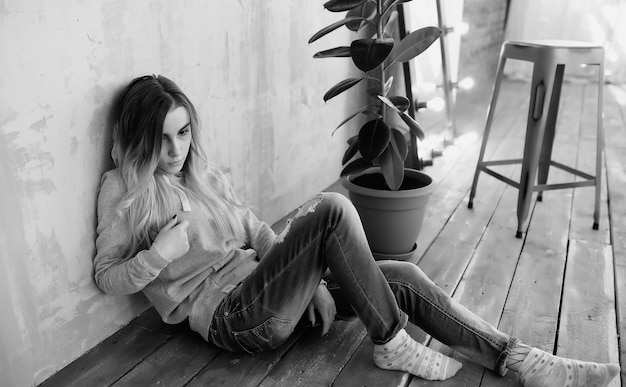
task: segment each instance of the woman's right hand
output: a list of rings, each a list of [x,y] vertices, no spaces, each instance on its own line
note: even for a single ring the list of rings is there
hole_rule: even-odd
[[[185,220],[179,223],[176,216],[168,222],[159,232],[153,243],[153,246],[166,260],[173,261],[183,256],[189,249],[189,243],[186,229],[189,225],[189,221]]]

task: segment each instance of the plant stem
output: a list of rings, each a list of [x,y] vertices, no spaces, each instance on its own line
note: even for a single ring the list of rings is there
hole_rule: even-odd
[[[384,34],[383,6],[383,0],[377,0],[377,11],[378,15],[377,32],[377,38],[379,39],[383,38]],[[381,87],[380,95],[385,97],[385,85],[386,81],[385,77],[384,62],[378,68],[379,72],[379,76]],[[381,101],[381,109],[382,119],[385,120],[386,116],[386,110],[385,106]]]

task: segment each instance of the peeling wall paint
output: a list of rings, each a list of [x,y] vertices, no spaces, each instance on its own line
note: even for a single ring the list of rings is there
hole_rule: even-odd
[[[132,77],[147,73],[164,74],[178,82],[195,103],[204,126],[208,155],[227,172],[242,200],[250,204],[260,217],[272,223],[337,179],[348,130],[343,130],[331,137],[332,130],[356,104],[348,95],[339,97],[326,106],[321,97],[330,86],[351,75],[351,63],[340,60],[312,60],[313,53],[346,42],[348,36],[325,39],[320,45],[307,45],[309,36],[338,17],[323,10],[321,2],[268,1],[208,2],[204,0],[172,1],[0,0],[0,51],[3,70],[0,74],[0,307],[4,312],[0,324],[0,374],[8,385],[25,386],[38,384],[118,329],[148,306],[143,296],[113,297],[102,294],[94,284],[92,261],[95,250],[95,208],[100,175],[111,167],[109,111],[113,97]]]

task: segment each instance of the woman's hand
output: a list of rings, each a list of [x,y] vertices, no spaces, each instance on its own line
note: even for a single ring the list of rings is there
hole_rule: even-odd
[[[317,311],[321,317],[323,326],[322,333],[324,336],[328,331],[331,324],[334,320],[336,315],[336,306],[333,298],[326,286],[320,284],[315,291],[313,298],[308,306],[308,317],[312,325],[316,326],[316,318],[315,311]]]
[[[153,243],[153,247],[165,258],[170,261],[174,261],[184,255],[189,249],[189,243],[186,229],[189,225],[189,221],[185,220],[179,223],[177,217],[175,216],[160,230]]]

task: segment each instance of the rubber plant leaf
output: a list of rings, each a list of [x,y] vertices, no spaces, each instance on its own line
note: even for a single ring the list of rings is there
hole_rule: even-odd
[[[404,175],[404,164],[403,160],[399,159],[392,149],[389,146],[383,153],[380,157],[380,160],[382,173],[387,184],[391,190],[395,191],[399,189],[403,181]]]
[[[424,132],[418,122],[416,121],[410,116],[406,113],[404,112],[400,114],[400,118],[408,125],[411,132],[422,141],[424,140],[425,136]]]
[[[332,98],[345,91],[357,84],[365,78],[350,78],[339,82],[328,90],[323,97],[324,101],[326,102]]]
[[[360,6],[352,9],[347,12],[346,18],[353,17],[360,17],[363,19],[359,22],[353,21],[346,23],[347,28],[352,31],[357,32],[362,25],[362,20],[367,20],[371,21],[376,15],[377,9],[376,4],[370,2],[366,2]]]
[[[342,165],[344,165],[355,156],[358,150],[358,141],[355,140],[350,142],[348,147],[345,152],[342,161]]]
[[[411,33],[404,37],[396,46],[389,56],[388,64],[384,67],[387,68],[392,64],[396,62],[405,62],[417,56],[427,49],[432,43],[438,39],[441,34],[441,30],[436,27],[431,26],[422,28]]]
[[[379,95],[378,98],[393,110],[398,113],[400,117],[407,125],[412,133],[421,140],[424,140],[425,135],[420,125],[410,116],[406,112],[402,112],[390,99]]]
[[[350,10],[359,6],[366,2],[368,0],[330,0],[324,4],[324,8],[332,12],[341,12]]]
[[[331,49],[318,52],[312,57],[316,58],[320,58],[341,57],[347,57],[351,56],[350,47],[346,46],[342,46],[340,47],[336,47]]]
[[[408,109],[410,105],[410,101],[406,97],[402,96],[391,96],[393,97],[388,97],[389,101],[402,112],[404,112]]]
[[[367,122],[363,125],[359,132],[359,140],[358,138],[359,151],[364,159],[371,162],[378,158],[388,146],[391,136],[391,131],[389,127],[381,117]]]
[[[367,105],[362,107],[340,123],[335,129],[332,133],[331,136],[342,126],[350,120],[355,117],[360,113],[364,113],[369,112],[380,114],[380,107],[375,105]]]
[[[351,57],[355,65],[361,70],[365,72],[371,71],[384,62],[393,49],[394,43],[394,39],[357,39],[352,42],[350,48]]]
[[[408,154],[408,147],[406,139],[400,130],[396,129],[397,128],[392,128],[392,136],[390,140],[390,147],[393,151],[397,157],[403,161],[405,160]]]
[[[371,167],[372,167],[372,163],[362,158],[358,158],[345,166],[341,172],[340,176],[345,176],[351,174],[355,174],[363,171]]]
[[[310,38],[308,42],[309,44],[314,42],[322,37],[344,25],[345,25],[351,22],[358,21],[360,25],[361,20],[366,20],[362,17],[353,16],[355,17],[347,17],[334,23],[323,28],[317,32]]]
[[[393,101],[386,97],[378,95],[377,97],[390,108],[400,115],[402,114],[402,110],[399,109]]]

